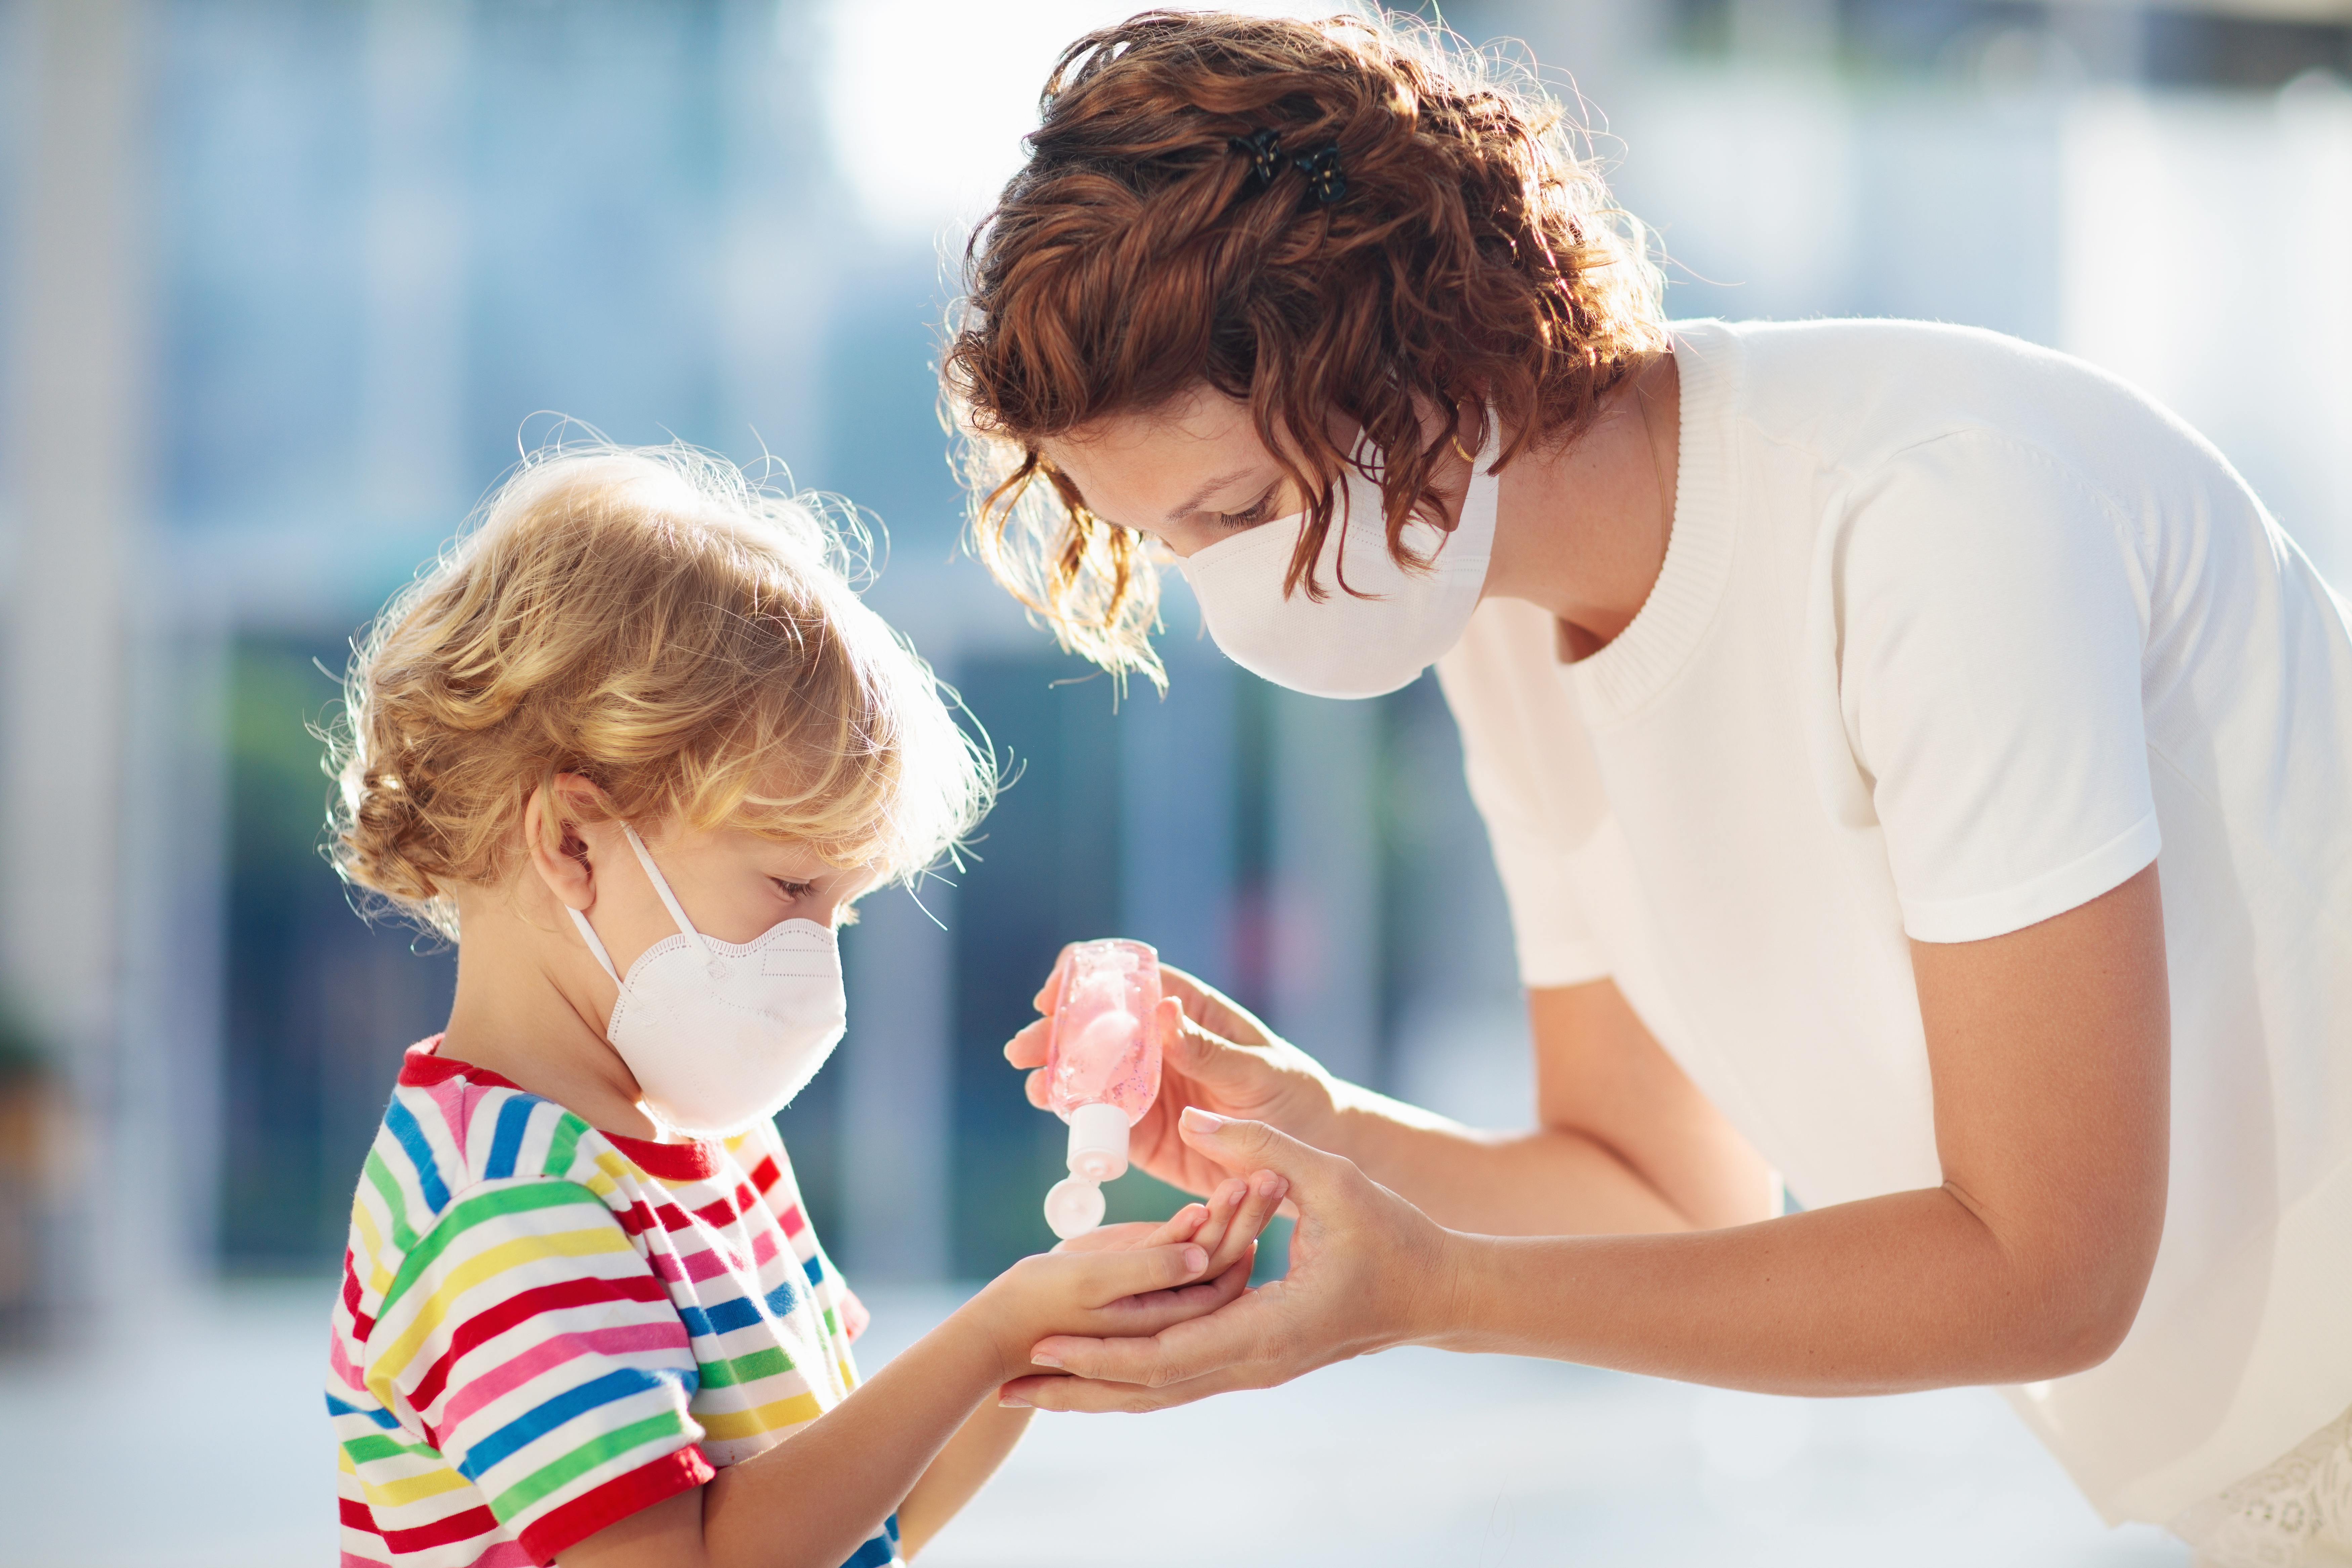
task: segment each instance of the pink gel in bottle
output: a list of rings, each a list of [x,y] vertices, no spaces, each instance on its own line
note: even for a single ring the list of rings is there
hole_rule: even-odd
[[[1128,1170],[1129,1133],[1158,1096],[1161,1067],[1160,1043],[1152,1020],[1160,997],[1156,952],[1142,942],[1115,939],[1080,942],[1066,950],[1060,969],[1060,988],[1045,1070],[1048,1106],[1069,1124],[1067,1163],[1071,1175],[1048,1191],[1045,1214],[1055,1236],[1068,1240],[1099,1226],[1107,1205],[1099,1186]]]

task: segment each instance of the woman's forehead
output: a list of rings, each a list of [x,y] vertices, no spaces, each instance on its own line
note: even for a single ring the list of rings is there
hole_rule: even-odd
[[[1039,441],[1039,453],[1080,489],[1092,511],[1128,526],[1154,529],[1225,498],[1232,488],[1265,482],[1274,460],[1257,434],[1246,405],[1205,389],[1182,402],[1149,412],[1112,416],[1059,437]]]

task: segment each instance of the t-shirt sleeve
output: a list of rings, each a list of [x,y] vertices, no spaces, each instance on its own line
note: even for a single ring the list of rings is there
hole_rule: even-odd
[[[703,1434],[688,1412],[698,1377],[686,1327],[664,1287],[605,1204],[583,1185],[557,1178],[487,1182],[460,1193],[404,1258],[367,1342],[366,1382],[378,1399],[415,1426],[487,1500],[488,1508],[540,1564],[608,1525],[715,1475],[697,1446]]]
[[[2160,843],[2147,753],[2141,672],[2147,619],[2142,576],[2122,516],[2042,451],[2008,437],[1971,431],[1943,437],[1902,454],[1865,485],[1834,543],[1841,703],[1847,736],[1869,783],[1907,934],[1919,941],[1958,943],[2013,931],[2074,908],[2116,887],[2155,859]]]

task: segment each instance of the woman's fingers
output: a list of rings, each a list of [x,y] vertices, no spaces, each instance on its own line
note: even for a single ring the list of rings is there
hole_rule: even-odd
[[[1045,981],[1033,998],[1033,1005],[1042,1014],[1050,1016],[1057,1005],[1060,985],[1070,950],[1076,943],[1066,943],[1059,952]]]
[[[1007,1408],[1034,1408],[1064,1412],[1140,1414],[1195,1402],[1220,1394],[1271,1386],[1268,1379],[1251,1367],[1227,1367],[1194,1379],[1155,1387],[1131,1384],[1102,1382],[1055,1373],[1043,1373],[1013,1380],[1000,1387],[998,1403]]]
[[[1246,1045],[1266,1045],[1275,1037],[1261,1021],[1223,994],[1185,971],[1162,963],[1160,968],[1162,994],[1179,999],[1187,1016],[1220,1037]]]
[[[1120,1396],[1145,1390],[1187,1390],[1180,1396],[1161,1403],[1181,1403],[1223,1388],[1270,1385],[1307,1368],[1278,1368],[1268,1348],[1279,1342],[1279,1295],[1262,1290],[1245,1293],[1212,1314],[1191,1316],[1145,1337],[1050,1336],[1032,1348],[1032,1364],[1067,1374],[1045,1381],[1086,1385],[1042,1396],[1022,1395],[1041,1408],[1112,1410],[1131,1408]]]
[[[1180,1323],[1212,1313],[1238,1298],[1246,1289],[1253,1257],[1246,1257],[1215,1276],[1206,1276],[1170,1289],[1142,1292],[1109,1302],[1091,1315],[1095,1321],[1088,1325],[1106,1342],[1117,1342],[1158,1334]]]
[[[1004,1047],[1004,1055],[1009,1063],[1015,1068],[1039,1068],[1045,1064],[1051,1037],[1051,1020],[1041,1018],[1025,1026],[1013,1036]]]

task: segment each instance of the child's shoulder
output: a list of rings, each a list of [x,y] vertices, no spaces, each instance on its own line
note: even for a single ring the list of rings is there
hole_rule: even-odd
[[[535,1178],[579,1181],[594,1171],[601,1137],[579,1116],[490,1072],[436,1055],[437,1037],[410,1047],[364,1166],[361,1186],[399,1208],[409,1221],[429,1226],[461,1194],[487,1183]]]

